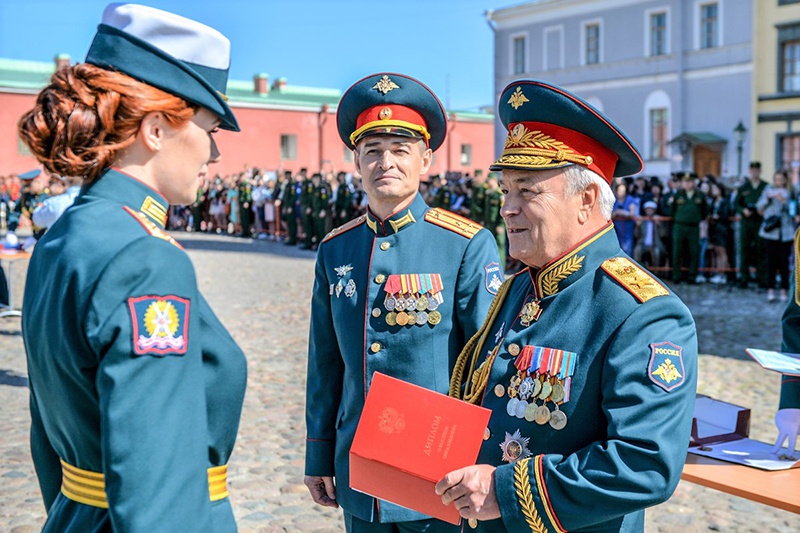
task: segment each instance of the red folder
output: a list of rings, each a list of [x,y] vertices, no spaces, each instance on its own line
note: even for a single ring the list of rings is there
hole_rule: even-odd
[[[352,488],[378,498],[412,509],[453,524],[459,524],[460,516],[454,505],[445,506],[434,490],[435,484],[449,472],[475,463],[490,416],[492,411],[379,373],[375,372],[350,452],[350,483]]]

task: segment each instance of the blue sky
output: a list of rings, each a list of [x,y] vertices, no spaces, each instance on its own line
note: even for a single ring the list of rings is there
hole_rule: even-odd
[[[139,0],[144,4],[174,12],[214,26],[232,41],[231,79],[251,79],[255,73],[267,72],[271,80],[285,76],[289,84],[345,89],[357,79],[377,71],[395,71],[416,77],[431,88],[450,110],[476,110],[481,106],[493,105],[493,35],[483,15],[486,10],[518,4],[520,0],[408,0],[404,2],[381,0]],[[84,57],[107,0],[0,0],[0,57],[50,62],[57,53],[68,53],[75,63]]]

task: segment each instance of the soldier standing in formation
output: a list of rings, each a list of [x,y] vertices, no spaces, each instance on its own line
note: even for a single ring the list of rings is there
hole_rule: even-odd
[[[735,211],[741,218],[739,228],[739,254],[740,260],[739,269],[739,286],[747,289],[750,279],[750,267],[756,268],[756,280],[760,288],[766,288],[766,280],[764,264],[765,254],[763,250],[763,241],[757,236],[763,220],[757,209],[756,205],[767,183],[760,178],[761,172],[761,164],[757,161],[752,161],[749,166],[750,178],[738,189],[735,201]]]
[[[684,304],[622,251],[611,221],[614,198],[610,184],[614,178],[639,173],[642,159],[626,136],[588,103],[560,88],[537,81],[512,82],[502,93],[498,115],[508,130],[504,151],[491,170],[502,170],[501,187],[505,195],[502,211],[508,233],[510,255],[529,266],[503,284],[481,329],[461,353],[454,369],[450,394],[493,411],[476,464],[447,474],[435,487],[446,505],[454,504],[472,528],[484,532],[644,531],[644,508],[666,501],[678,484],[684,464],[695,399],[697,342],[694,321]]]
[[[506,233],[504,223],[501,214],[501,210],[503,198],[499,185],[496,173],[491,173],[486,180],[486,187],[483,212],[483,217],[480,221],[495,237],[501,264],[502,271],[505,272],[506,262]]]
[[[686,171],[676,173],[676,177],[680,180],[682,188],[672,195],[669,200],[672,212],[673,222],[672,245],[672,280],[676,283],[682,282],[682,263],[686,260],[688,268],[688,283],[693,285],[697,282],[700,248],[699,240],[700,236],[699,224],[708,216],[708,202],[704,192],[695,189],[696,173]]]
[[[285,181],[284,179],[283,188],[279,196],[281,214],[281,218],[286,221],[287,229],[287,239],[285,244],[290,245],[297,245],[298,225],[296,207],[298,196],[297,190],[298,184],[290,171],[284,171]]]
[[[306,411],[307,433],[305,480],[314,500],[322,506],[343,506],[347,532],[401,531],[457,532],[460,528],[350,489],[348,454],[375,370],[446,394],[453,363],[460,347],[478,330],[498,285],[502,283],[502,274],[492,270],[499,263],[492,235],[472,221],[441,209],[429,209],[419,192],[420,177],[429,170],[433,153],[444,141],[447,120],[440,102],[427,87],[404,75],[379,73],[360,80],[343,95],[336,118],[341,139],[355,152],[356,169],[363,177],[363,187],[369,199],[368,213],[332,231],[321,243],[317,257],[311,312]]]
[[[486,227],[488,227],[484,222],[484,215],[487,187],[486,180],[481,173],[477,173],[473,179],[470,194],[469,214],[468,217],[472,220],[482,224]]]

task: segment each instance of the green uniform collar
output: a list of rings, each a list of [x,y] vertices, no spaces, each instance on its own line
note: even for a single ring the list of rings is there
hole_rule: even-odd
[[[117,169],[108,168],[96,182],[84,188],[82,194],[90,194],[118,202],[134,210],[142,213],[155,223],[159,228],[164,229],[166,225],[169,203],[162,195],[148,185],[134,177]]]
[[[609,222],[608,224],[554,260],[537,270],[529,269],[529,273],[538,298],[551,296],[578,280],[587,272],[593,272],[608,256],[609,245],[619,247],[616,234],[613,229],[613,223]]]
[[[387,236],[398,232],[416,222],[423,219],[425,213],[429,208],[418,192],[410,205],[393,214],[385,220],[380,220],[368,207],[366,223],[368,227],[379,236]]]

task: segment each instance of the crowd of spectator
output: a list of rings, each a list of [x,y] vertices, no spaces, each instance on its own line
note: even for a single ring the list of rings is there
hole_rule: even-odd
[[[688,283],[734,284],[744,288],[754,285],[767,291],[768,300],[786,299],[792,259],[791,245],[798,222],[797,206],[800,184],[784,171],[777,171],[770,184],[761,179],[759,163],[753,162],[748,179],[722,179],[711,174],[699,177],[691,173],[675,173],[667,179],[641,176],[626,178],[616,183],[613,216],[621,247],[628,254],[663,278],[678,282],[689,272]],[[276,240],[314,250],[327,232],[366,212],[366,198],[359,177],[343,173],[310,173],[305,169],[295,172],[250,168],[234,175],[207,177],[198,189],[196,202],[189,206],[175,206],[170,209],[168,229],[215,233],[234,236]],[[496,176],[448,174],[432,176],[420,185],[420,192],[429,205],[450,210],[486,226],[497,236],[498,246],[504,247],[502,220],[500,216],[501,196]],[[23,194],[22,184],[15,175],[0,176],[0,227],[4,227],[8,216]],[[680,211],[687,198],[691,200],[696,218],[683,218]],[[57,180],[49,185],[55,195],[62,186]],[[507,270],[514,270],[512,259]]]

